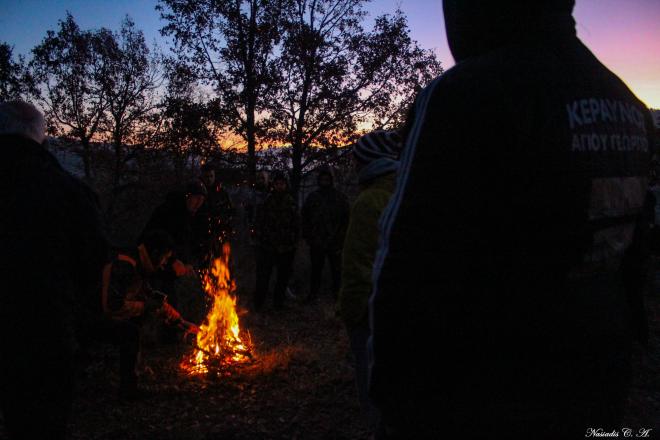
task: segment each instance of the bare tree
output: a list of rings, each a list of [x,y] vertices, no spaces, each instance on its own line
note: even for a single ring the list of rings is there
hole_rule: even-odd
[[[164,35],[173,37],[179,59],[184,62],[208,85],[215,91],[218,99],[213,103],[216,107],[217,124],[226,126],[228,130],[243,138],[247,145],[247,167],[249,176],[253,179],[256,171],[256,147],[269,125],[269,113],[266,104],[277,85],[277,76],[274,63],[275,50],[280,34],[279,29],[285,0],[161,0],[157,8],[168,23],[161,31]]]
[[[81,31],[71,14],[67,13],[66,18],[59,22],[59,29],[56,33],[50,29],[41,43],[32,50],[33,58],[29,64],[30,71],[35,81],[35,90],[36,98],[44,110],[49,124],[49,129],[52,134],[77,140],[83,146],[80,152],[83,162],[85,179],[92,180],[92,141],[98,134],[101,125],[104,121],[107,104],[106,95],[101,81],[106,62],[96,49],[98,45],[98,35],[91,31]]]
[[[271,132],[274,142],[291,146],[292,176],[292,187],[297,191],[306,167],[314,162],[326,150],[349,144],[364,127],[391,126],[400,122],[416,91],[442,72],[440,64],[432,52],[422,50],[410,37],[406,20],[401,12],[377,18],[374,28],[369,33],[361,27],[365,16],[363,8],[364,0],[296,0],[288,10],[281,54],[278,60],[279,71],[284,72],[284,83],[272,100],[270,109],[277,128]]]
[[[160,69],[160,63],[157,55],[152,54],[145,41],[143,32],[135,27],[135,23],[127,16],[123,21],[118,33],[102,28],[97,34],[97,51],[104,61],[100,79],[103,95],[107,104],[106,116],[102,127],[104,139],[112,145],[114,153],[113,191],[121,191],[124,166],[143,148],[149,145],[154,140],[160,125],[160,111],[161,104],[159,89],[163,82]]]
[[[217,106],[215,100],[209,99],[200,89],[197,84],[196,76],[187,65],[175,59],[171,59],[166,62],[167,84],[163,110],[163,128],[159,135],[158,144],[172,154],[176,167],[177,175],[183,178],[186,165],[192,156],[207,157],[211,155],[213,150],[217,148],[219,135],[215,121],[218,117],[213,114]]]

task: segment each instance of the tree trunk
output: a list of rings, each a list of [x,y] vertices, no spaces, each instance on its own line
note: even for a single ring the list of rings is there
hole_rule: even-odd
[[[250,109],[248,109],[246,129],[247,131],[247,145],[248,155],[247,162],[248,180],[250,185],[254,184],[256,177],[256,148],[255,123],[254,110],[250,111]]]
[[[115,154],[115,166],[113,180],[113,193],[117,190],[120,184],[123,165],[122,152],[122,138],[121,133],[115,132],[113,139]]]
[[[298,139],[296,141],[292,146],[292,163],[291,182],[291,186],[292,194],[297,201],[297,199],[302,181],[302,154],[303,146],[300,138],[297,136]]]
[[[304,145],[303,141],[305,121],[309,91],[311,87],[311,68],[308,63],[305,74],[305,78],[303,84],[303,89],[300,101],[300,110],[296,124],[296,128],[292,145],[292,168],[291,184],[293,197],[297,199],[302,181],[302,163],[303,149]]]
[[[257,29],[256,25],[257,7],[257,3],[253,0],[250,5],[250,20],[248,33],[247,50],[247,57],[245,66],[247,75],[246,94],[246,123],[248,158],[247,169],[248,167],[248,182],[251,186],[256,182],[256,123],[255,118],[257,97],[255,73],[254,48]]]

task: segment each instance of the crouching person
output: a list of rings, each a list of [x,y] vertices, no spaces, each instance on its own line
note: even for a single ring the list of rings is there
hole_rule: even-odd
[[[91,324],[90,332],[93,338],[118,345],[120,349],[120,397],[132,400],[140,397],[142,393],[138,390],[136,368],[140,346],[140,328],[145,316],[151,313],[155,313],[171,325],[177,325],[188,332],[196,332],[195,326],[183,320],[178,312],[166,302],[165,295],[150,288],[148,279],[169,260],[172,254],[173,244],[171,237],[164,231],[156,230],[146,233],[137,248],[116,253],[103,270],[101,301],[103,313],[100,318]]]

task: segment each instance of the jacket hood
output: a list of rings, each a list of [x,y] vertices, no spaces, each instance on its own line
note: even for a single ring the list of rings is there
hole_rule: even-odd
[[[443,6],[447,38],[452,55],[457,63],[466,59],[507,45],[521,43],[541,37],[548,38],[558,35],[575,35],[575,22],[571,15],[576,0],[443,0]]]

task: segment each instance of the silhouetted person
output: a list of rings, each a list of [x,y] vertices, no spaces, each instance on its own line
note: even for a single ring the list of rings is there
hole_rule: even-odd
[[[274,268],[277,272],[277,276],[274,291],[274,305],[276,309],[283,308],[285,299],[285,291],[290,277],[298,239],[299,229],[299,218],[296,203],[289,191],[288,181],[284,173],[275,172],[272,179],[272,192],[257,210],[257,218],[255,228],[257,246],[256,283],[256,288],[253,306],[255,311],[262,311],[268,292],[270,278]]]
[[[166,200],[154,209],[140,237],[141,242],[144,238],[146,233],[155,230],[163,230],[169,234],[174,243],[174,250],[171,257],[162,270],[158,270],[152,278],[152,283],[155,288],[167,294],[170,302],[174,307],[180,307],[178,293],[175,288],[176,277],[196,275],[193,265],[201,262],[195,260],[196,254],[196,242],[194,230],[194,222],[196,214],[203,204],[207,194],[206,186],[200,181],[194,181],[187,184],[183,191],[173,191],[166,196]],[[166,327],[163,334],[164,341],[172,343],[177,340],[177,333]]]
[[[201,260],[208,262],[209,258],[218,257],[222,252],[222,245],[230,240],[234,232],[233,228],[234,208],[230,196],[220,183],[216,179],[216,172],[211,164],[205,164],[201,169],[200,179],[207,189],[207,195],[204,202],[199,209],[194,218],[194,227],[199,248],[197,252]]]
[[[64,439],[72,400],[73,372],[73,354],[76,347],[75,317],[79,311],[77,305],[96,293],[101,269],[106,257],[107,245],[101,227],[97,202],[91,190],[64,170],[57,161],[42,145],[46,138],[44,117],[36,108],[23,102],[0,103],[0,151],[3,158],[0,162],[0,202],[2,209],[0,220],[0,275],[3,285],[0,295],[0,401],[7,430],[12,439]]]
[[[303,237],[310,247],[311,270],[310,287],[307,300],[312,301],[317,297],[321,286],[322,274],[326,260],[329,262],[332,280],[332,293],[336,297],[339,289],[341,280],[340,276],[341,254],[343,244],[349,219],[350,207],[346,196],[334,187],[333,175],[329,167],[321,167],[317,173],[318,189],[311,193],[304,202],[302,209],[302,231]]]
[[[397,169],[399,165],[398,158],[403,145],[397,131],[386,131],[378,130],[361,137],[353,148],[353,162],[358,175],[360,191],[351,209],[350,220],[343,247],[341,271],[341,287],[338,297],[338,311],[346,327],[355,361],[355,374],[360,403],[372,429],[376,427],[377,413],[369,401],[367,390],[368,369],[367,350],[367,341],[369,334],[368,301],[372,291],[372,271],[378,244],[379,231],[378,226],[379,219],[389,200],[394,189]]]
[[[371,301],[373,323],[371,393],[383,415],[383,435],[416,438],[457,437],[576,438],[585,436],[587,428],[619,429],[630,370],[631,333],[644,339],[640,223],[647,184],[651,119],[646,108],[615,75],[606,69],[576,37],[572,0],[502,1],[444,0],[444,14],[449,44],[457,64],[419,93],[408,126],[396,191],[382,217],[382,243],[375,266],[376,289]]]
[[[207,195],[207,189],[201,181],[197,181],[188,183],[183,191],[173,191],[167,195],[165,201],[155,208],[142,232],[159,229],[166,231],[172,238],[174,242],[174,257],[181,262],[188,264],[192,262],[194,255],[195,240],[193,228],[194,219],[198,211],[204,203]],[[183,271],[173,266],[176,273]]]
[[[247,226],[251,244],[256,244],[256,229],[257,211],[269,194],[268,188],[269,184],[269,174],[265,171],[260,171],[256,173],[254,185],[249,189],[247,199],[244,205],[246,226]]]
[[[193,229],[193,223],[195,215],[204,202],[207,192],[202,182],[191,182],[185,188],[184,192],[174,191],[168,194],[165,201],[155,208],[141,235],[141,241],[147,232],[155,230],[163,230],[169,234],[174,244],[174,251],[170,259],[165,266],[165,271],[167,280],[164,284],[166,290],[172,290],[172,285],[175,277],[195,274],[191,263],[194,256],[195,239]],[[166,291],[169,296],[175,292]]]

